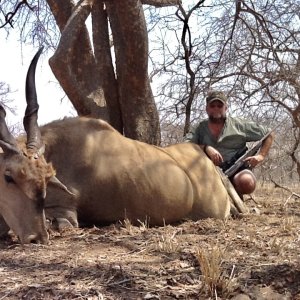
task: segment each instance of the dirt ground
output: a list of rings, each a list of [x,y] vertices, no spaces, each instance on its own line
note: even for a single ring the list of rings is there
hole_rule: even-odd
[[[49,245],[31,245],[21,246],[13,235],[0,240],[0,300],[5,299],[233,299],[237,300],[258,299],[300,299],[300,197],[300,190],[295,187],[291,190],[296,195],[273,186],[268,188],[258,187],[253,199],[245,199],[251,213],[239,219],[231,219],[225,222],[209,219],[193,222],[187,220],[177,225],[158,228],[148,228],[146,224],[141,222],[140,226],[132,226],[127,220],[105,227],[83,228],[65,231],[61,233],[51,231],[51,241]]]

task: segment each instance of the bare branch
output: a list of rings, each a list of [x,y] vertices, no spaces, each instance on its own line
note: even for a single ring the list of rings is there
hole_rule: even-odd
[[[153,6],[157,7],[161,7],[174,6],[179,5],[183,2],[180,0],[141,0],[142,4],[152,5]]]
[[[284,205],[285,207],[287,203],[292,197],[299,198],[300,198],[300,195],[294,192],[290,189],[284,186],[279,184],[276,182],[271,177],[271,182],[274,184],[275,188],[280,188],[291,193],[291,194],[285,202]]]
[[[81,39],[81,44],[85,46],[83,42],[87,35],[87,31],[84,23],[91,11],[91,7],[89,3],[85,1],[80,1],[74,9],[62,33],[60,41],[56,51],[49,61],[50,66],[56,77],[63,86],[78,113],[81,115],[91,115],[94,107],[98,107],[95,101],[89,101],[89,98],[95,99],[99,99],[99,104],[103,97],[102,92],[97,91],[93,91],[78,79],[78,66],[76,70],[72,69],[72,65],[71,61],[74,56],[74,51],[76,51],[76,42]],[[88,51],[85,55],[85,63],[89,59],[94,59],[90,45],[88,45]],[[101,117],[106,119],[107,117],[103,109],[100,108],[99,113]],[[90,69],[91,69],[93,65],[88,64]],[[81,66],[81,70],[85,67]],[[85,98],[85,102],[81,100]],[[79,37],[80,33],[82,36]]]
[[[9,12],[5,14],[2,10],[0,6],[0,8],[2,12],[3,13],[5,18],[5,22],[1,25],[0,24],[0,29],[5,27],[8,23],[13,29],[13,19],[17,12],[21,9],[22,5],[26,5],[30,10],[33,10],[33,6],[32,8],[28,3],[27,0],[20,0],[22,1],[18,3],[14,11],[13,12]]]
[[[183,26],[181,38],[181,43],[183,47],[184,51],[184,57],[186,69],[190,77],[189,84],[189,89],[187,98],[188,100],[185,107],[186,113],[186,118],[184,130],[183,135],[186,135],[190,130],[190,122],[191,108],[193,101],[195,97],[195,79],[196,75],[194,71],[192,70],[191,66],[190,57],[192,53],[192,47],[193,49],[192,40],[189,24],[189,19],[194,11],[198,8],[203,4],[205,0],[200,0],[187,14],[181,4],[180,4],[176,14],[179,20],[183,21]],[[181,16],[179,15],[179,11],[183,15]],[[186,39],[188,40],[186,43]]]
[[[241,7],[242,1],[240,0],[236,0],[236,10],[234,19],[231,33],[230,39],[232,39],[234,31],[235,31],[236,24],[238,19],[239,19],[239,16],[241,11]]]

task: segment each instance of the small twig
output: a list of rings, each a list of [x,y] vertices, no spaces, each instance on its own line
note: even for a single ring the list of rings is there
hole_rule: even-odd
[[[232,280],[233,276],[234,276],[235,266],[234,264],[232,267],[232,268],[229,279]]]
[[[252,200],[257,206],[258,204],[258,202],[257,202],[252,194],[248,194],[249,198],[246,200]]]
[[[111,287],[112,286],[120,285],[124,283],[130,282],[132,279],[126,279],[116,282],[110,283],[107,285]]]
[[[300,195],[292,191],[288,188],[281,185],[277,183],[271,178],[271,182],[274,183],[275,187],[276,188],[280,188],[285,190],[291,193],[291,194],[285,202],[283,206],[286,206],[287,203],[293,196],[297,198],[300,198]]]
[[[289,200],[294,196],[297,198],[300,198],[300,195],[296,194],[297,193],[292,192],[292,194],[288,197],[283,206],[285,207]]]
[[[270,179],[273,184],[274,184],[275,188],[280,188],[292,193],[292,191],[288,188],[281,185],[276,182],[272,178]]]
[[[281,188],[293,194],[298,195],[296,196],[300,198],[300,196],[294,192],[292,191],[288,188],[279,184],[276,182],[271,178],[271,182],[274,183],[276,189],[277,188]]]
[[[11,291],[7,293],[2,297],[1,296],[0,300],[5,299],[9,296],[11,295],[9,294],[13,293]]]
[[[13,12],[9,12],[3,16],[5,16],[5,21],[1,26],[0,24],[0,28],[2,28],[6,26],[8,23],[13,29],[13,19],[17,12],[18,12],[22,5],[26,5],[29,9],[33,11],[33,7],[30,6],[27,2],[27,0],[22,0],[22,1],[18,3],[14,11]]]

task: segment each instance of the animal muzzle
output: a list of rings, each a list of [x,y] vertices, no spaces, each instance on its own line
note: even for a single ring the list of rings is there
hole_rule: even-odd
[[[49,240],[49,235],[47,230],[46,221],[44,210],[44,208],[42,204],[44,199],[40,198],[36,207],[37,215],[33,216],[32,217],[32,221],[28,227],[27,226],[27,231],[25,228],[19,237],[21,244],[28,244],[32,243],[39,244],[48,244]]]
[[[25,235],[25,236],[21,238],[19,236],[21,244],[32,244],[30,243],[39,244],[48,244],[49,240],[49,235],[46,230],[45,233],[33,234]]]

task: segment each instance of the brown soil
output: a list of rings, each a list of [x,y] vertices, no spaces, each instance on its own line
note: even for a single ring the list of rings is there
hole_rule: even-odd
[[[51,242],[48,246],[38,245],[21,246],[13,235],[0,241],[0,300],[5,299],[222,299],[300,299],[300,206],[299,189],[294,191],[296,195],[289,198],[292,194],[277,188],[265,189],[259,188],[255,195],[255,200],[246,199],[247,206],[251,209],[251,213],[239,219],[231,219],[225,222],[209,219],[196,222],[186,221],[176,225],[157,228],[149,228],[143,223],[138,227],[132,225],[127,221],[106,227],[85,228],[70,230],[61,233],[51,232]]]

